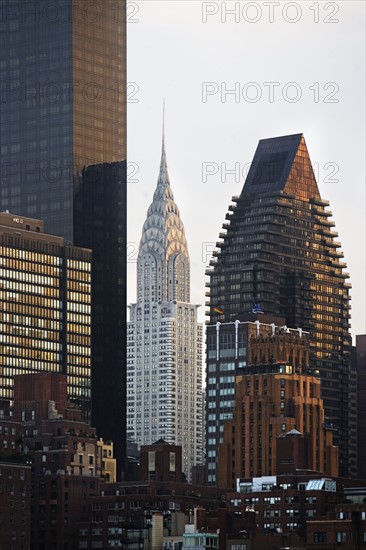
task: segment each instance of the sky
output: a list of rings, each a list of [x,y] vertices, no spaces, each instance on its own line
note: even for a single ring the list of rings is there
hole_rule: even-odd
[[[163,101],[165,97],[165,125],[168,166],[173,193],[184,223],[191,261],[191,303],[201,304],[198,320],[205,321],[205,271],[233,196],[241,193],[247,171],[260,139],[303,132],[322,196],[329,201],[352,284],[352,335],[365,334],[365,249],[365,13],[365,2],[361,1],[316,2],[312,1],[203,2],[196,0],[127,1],[128,76],[128,303],[136,302],[136,259],[144,221],[156,186],[160,163]]]

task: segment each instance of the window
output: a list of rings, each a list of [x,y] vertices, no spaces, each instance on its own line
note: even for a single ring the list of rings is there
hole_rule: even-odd
[[[299,524],[296,522],[289,522],[291,523],[286,523],[286,530],[297,530],[299,528]]]
[[[324,543],[322,542],[327,542],[327,536],[326,532],[314,532],[313,538],[314,542],[315,543],[319,542]]]
[[[281,514],[279,509],[271,509],[267,510],[264,510],[264,517],[279,517]]]
[[[294,517],[295,516],[299,516],[300,514],[298,509],[287,509],[285,513],[286,516]]]
[[[281,497],[277,497],[278,496],[274,497],[265,497],[264,500],[264,504],[268,505],[269,504],[279,504],[281,501]]]
[[[336,535],[336,542],[339,543],[346,542],[347,538],[346,537],[346,532],[337,532]]]

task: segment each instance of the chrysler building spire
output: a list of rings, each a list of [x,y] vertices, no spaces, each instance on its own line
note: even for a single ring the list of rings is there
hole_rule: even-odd
[[[127,360],[127,434],[129,439],[139,445],[149,445],[163,438],[167,443],[182,446],[182,458],[183,470],[190,480],[192,466],[203,463],[202,404],[202,349],[203,327],[197,320],[198,305],[190,303],[190,261],[183,223],[173,195],[168,174],[163,114],[162,151],[157,185],[143,227],[137,262],[137,302],[130,305],[130,320],[128,324]]]
[[[164,122],[163,121],[162,152],[157,186],[153,196],[153,200],[148,210],[146,220],[143,227],[138,256],[138,299],[143,300],[148,287],[151,291],[150,298],[160,301],[178,300],[184,302],[190,302],[190,262],[184,227],[170,185],[167,163]],[[151,269],[147,270],[146,266],[147,260]]]

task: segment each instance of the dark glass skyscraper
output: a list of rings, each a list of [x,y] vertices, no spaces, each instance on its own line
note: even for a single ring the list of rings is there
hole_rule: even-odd
[[[73,240],[74,214],[74,176],[86,165],[125,160],[125,31],[123,1],[98,3],[88,1],[58,0],[51,2],[40,0],[5,0],[1,2],[0,21],[0,68],[1,90],[0,114],[1,140],[1,206],[16,214],[27,215],[44,220],[46,231]],[[121,11],[116,11],[116,4]]]
[[[326,207],[330,204],[320,196],[303,135],[299,134],[260,141],[240,197],[233,197],[235,204],[230,206],[221,241],[217,243],[219,249],[208,270],[211,308],[209,324],[234,321],[243,313],[260,310],[269,315],[279,315],[285,319],[287,326],[301,328],[310,333],[310,363],[313,368],[319,369],[322,381],[322,394],[327,422],[336,428],[336,443],[340,448],[340,475],[356,475],[356,439],[355,380],[350,365],[351,340],[349,330],[350,315],[348,274],[344,271],[346,264],[341,261],[342,256],[330,212]]]
[[[125,211],[126,175],[126,57],[125,1],[56,0],[51,2],[40,0],[2,0],[0,7],[0,96],[1,168],[0,209],[44,220],[46,232],[62,236],[77,245],[89,247],[93,250],[92,280],[93,328],[92,373],[93,423],[102,437],[115,441],[117,458],[121,459],[124,446],[125,412],[125,299],[126,215]]]

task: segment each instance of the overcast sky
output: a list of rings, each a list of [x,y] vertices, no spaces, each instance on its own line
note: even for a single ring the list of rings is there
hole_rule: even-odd
[[[157,181],[161,149],[162,103],[165,96],[167,157],[172,189],[184,223],[191,261],[191,302],[201,304],[199,320],[204,321],[205,268],[222,226],[232,195],[240,195],[247,169],[260,139],[295,133],[304,133],[322,197],[329,200],[352,282],[352,335],[365,333],[365,79],[365,5],[364,1],[310,2],[203,2],[196,0],[128,1],[128,158],[129,164],[128,209],[128,303],[136,301],[136,258],[143,224]]]

